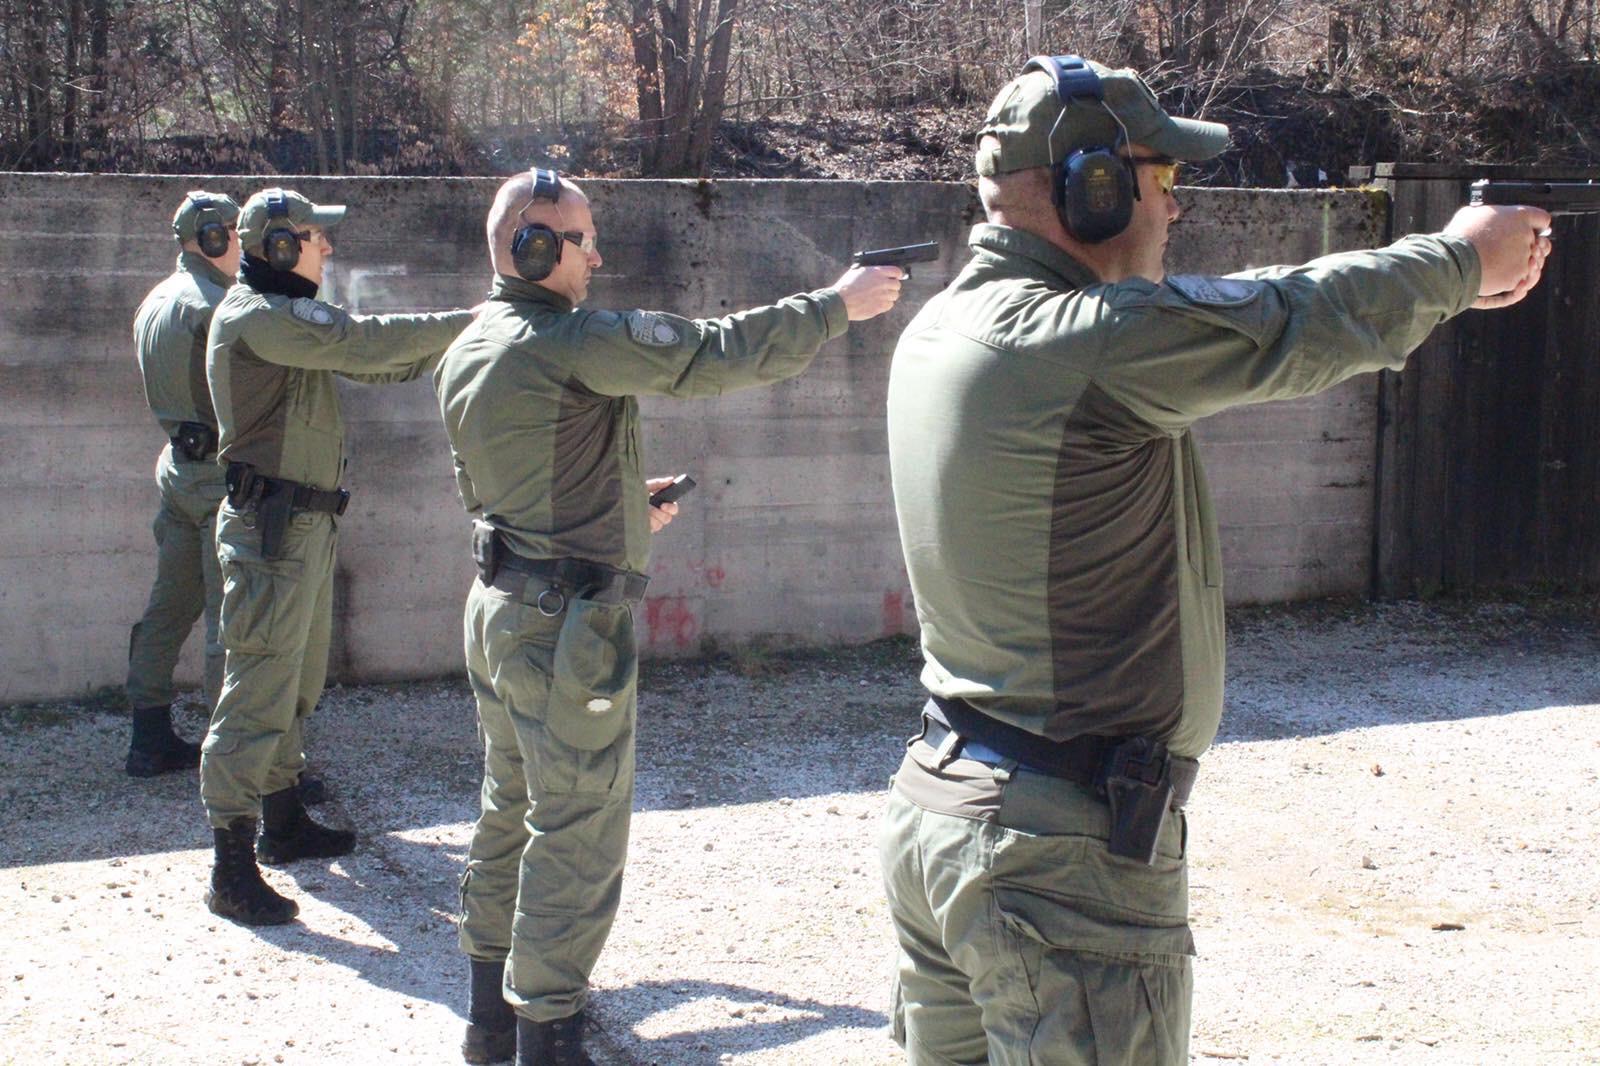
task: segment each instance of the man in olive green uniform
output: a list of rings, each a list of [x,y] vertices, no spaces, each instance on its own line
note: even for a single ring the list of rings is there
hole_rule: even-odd
[[[213,311],[231,285],[241,257],[237,231],[238,205],[226,195],[198,191],[188,193],[171,222],[180,249],[175,272],[150,291],[135,314],[134,337],[147,403],[170,441],[159,457],[155,476],[162,501],[153,528],[158,549],[157,572],[144,613],[131,632],[126,692],[132,716],[132,734],[124,769],[132,776],[144,777],[199,766],[199,745],[179,738],[172,728],[173,673],[183,644],[198,617],[205,619],[204,688],[208,710],[215,706],[223,670],[223,653],[217,627],[222,585],[214,545],[214,517],[225,490],[222,468],[216,464],[217,428],[206,379],[206,342]]]
[[[652,530],[669,516],[649,506],[641,453],[637,394],[702,397],[783,380],[804,370],[822,343],[845,332],[848,322],[879,315],[899,296],[899,268],[852,269],[833,286],[721,319],[693,320],[659,312],[579,309],[600,259],[589,202],[576,185],[540,169],[501,187],[489,215],[488,236],[494,279],[488,310],[449,348],[434,378],[464,505],[475,518],[474,551],[480,569],[465,611],[466,658],[486,752],[481,807],[462,884],[461,946],[471,961],[470,1022],[462,1052],[469,1062],[495,1062],[517,1052],[519,1063],[587,1063],[580,1035],[589,975],[608,933],[619,898],[633,791],[636,655],[634,610],[644,593]]]
[[[1469,308],[1515,303],[1537,280],[1549,243],[1537,235],[1549,217],[1527,208],[1465,208],[1441,235],[1409,237],[1388,248],[1222,277],[1166,277],[1163,263],[1177,161],[1211,158],[1226,147],[1227,127],[1168,117],[1138,77],[1066,57],[1040,57],[999,93],[980,132],[976,164],[988,221],[971,232],[972,261],[907,327],[895,352],[887,406],[897,518],[919,618],[929,702],[892,787],[879,846],[899,950],[895,1031],[913,1064],[1186,1064],[1191,991],[1183,806],[1222,713],[1222,579],[1215,517],[1189,429],[1197,419],[1231,406],[1308,395],[1362,372],[1398,367],[1435,325]]]
[[[448,343],[471,320],[472,312],[355,316],[315,298],[331,251],[326,228],[344,217],[344,206],[318,206],[295,192],[272,188],[248,199],[238,221],[244,256],[238,283],[216,308],[209,337],[207,377],[220,429],[219,461],[226,466],[228,494],[218,514],[217,547],[223,579],[221,632],[227,658],[222,692],[202,749],[201,788],[217,849],[207,905],[216,913],[253,925],[291,921],[299,908],[266,885],[255,860],[277,865],[300,858],[337,856],[353,850],[355,833],[328,829],[307,818],[295,786],[303,764],[302,727],[324,687],[330,639],[336,528],[349,496],[338,486],[345,463],[343,427],[335,377],[370,383],[407,382],[431,370]]]

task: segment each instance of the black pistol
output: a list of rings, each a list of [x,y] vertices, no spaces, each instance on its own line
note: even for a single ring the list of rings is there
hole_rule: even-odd
[[[1536,206],[1555,216],[1600,213],[1600,182],[1522,181],[1505,181],[1486,179],[1472,182],[1468,198],[1471,205],[1515,205]]]
[[[909,279],[912,275],[908,265],[912,263],[930,262],[939,258],[940,250],[937,241],[902,246],[860,251],[854,253],[851,260],[853,265],[869,267],[874,266],[901,266],[903,278]]]

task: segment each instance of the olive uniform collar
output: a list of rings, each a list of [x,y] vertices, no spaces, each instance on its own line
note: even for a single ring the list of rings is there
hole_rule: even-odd
[[[543,305],[560,313],[571,312],[575,306],[568,298],[540,284],[498,273],[491,286],[489,299],[507,302],[533,303]]]
[[[1002,259],[1014,260],[1020,258],[1030,260],[1060,280],[1063,288],[1077,290],[1100,284],[1100,279],[1092,270],[1056,245],[1028,231],[990,223],[983,223],[974,226],[969,237],[969,246],[978,252],[988,252]]]
[[[177,261],[177,269],[212,282],[225,289],[234,284],[234,279],[216,267],[212,261],[199,253],[181,249]]]

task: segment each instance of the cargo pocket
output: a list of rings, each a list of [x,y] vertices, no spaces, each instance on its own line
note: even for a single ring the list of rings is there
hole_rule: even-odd
[[[224,557],[221,561],[223,584],[220,617],[220,631],[223,647],[227,650],[246,654],[269,655],[294,649],[294,603],[298,589],[300,565],[296,560],[278,560],[246,563],[237,559]]]
[[[626,604],[603,604],[581,599],[570,600],[554,651],[552,670],[552,695],[549,727],[558,740],[579,750],[594,751],[607,747],[617,739],[630,715],[635,697],[637,656],[631,608]]]
[[[1088,1061],[1137,1066],[1186,1062],[1193,942],[1187,922],[1186,873],[1181,862],[1160,858],[1150,867],[1108,854],[1103,840],[1090,836],[1039,836],[1009,831],[994,850],[994,901],[1020,982],[1026,981],[1028,1003],[1018,1005],[1039,1015],[1031,1039],[1036,1062],[1077,1061],[1064,1053],[1071,1049]]]
[[[631,608],[625,604],[601,604],[579,598],[568,601],[551,660],[550,694],[542,727],[553,750],[539,760],[538,775],[541,786],[552,792],[609,792],[616,782],[621,763],[621,742],[632,728],[636,695],[637,656]]]

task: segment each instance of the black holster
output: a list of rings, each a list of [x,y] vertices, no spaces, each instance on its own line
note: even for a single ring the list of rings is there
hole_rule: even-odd
[[[486,587],[492,583],[501,565],[503,548],[500,539],[494,526],[481,518],[474,518],[472,525],[472,555],[481,581]]]
[[[236,510],[249,516],[249,526],[260,531],[260,548],[263,559],[279,558],[290,519],[296,511],[315,511],[342,516],[348,504],[349,493],[343,489],[323,490],[284,479],[264,477],[248,464],[235,462],[228,465],[226,476],[229,503]]]
[[[1171,764],[1165,745],[1148,737],[1135,736],[1115,747],[1106,761],[1101,786],[1110,809],[1111,825],[1108,849],[1111,853],[1152,865],[1155,861],[1159,838],[1174,797]]]
[[[216,429],[204,423],[185,421],[179,424],[178,432],[170,438],[174,451],[187,461],[203,461],[213,457],[217,449],[218,437]]]
[[[283,542],[293,510],[293,492],[289,487],[280,483],[269,485],[259,498],[255,510],[256,524],[260,534],[261,553],[264,559],[275,559],[281,555]]]

